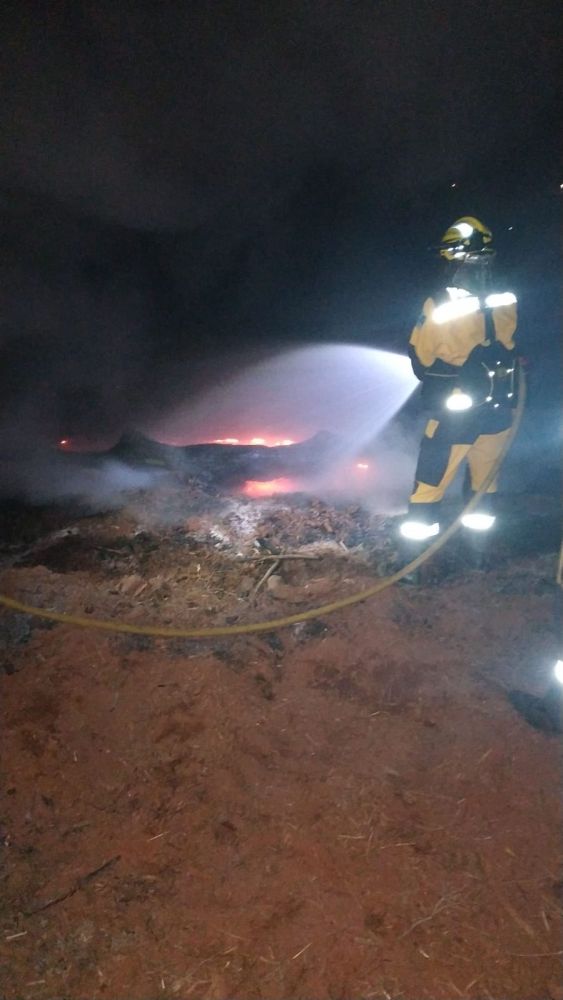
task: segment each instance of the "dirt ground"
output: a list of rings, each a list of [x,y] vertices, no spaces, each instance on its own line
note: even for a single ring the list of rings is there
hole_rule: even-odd
[[[0,614],[0,644],[3,745],[0,846],[3,861],[0,909],[2,1000],[228,1000],[458,1000],[561,1000],[563,887],[560,865],[560,738],[535,729],[513,708],[506,690],[544,691],[557,646],[553,613],[556,550],[548,545],[540,554],[525,549],[484,572],[461,564],[421,587],[396,587],[347,611],[271,634],[220,641],[152,640],[42,624],[23,615]],[[336,512],[318,502],[223,505],[211,499],[181,524],[170,512],[179,499],[164,493],[147,514],[146,499],[94,518],[42,511],[35,519],[11,512],[14,542],[5,544],[0,590],[45,607],[143,623],[192,625],[265,619],[353,592],[390,567],[389,526],[356,508]],[[317,557],[282,561],[273,579],[257,588],[271,562],[258,559],[281,550]]]

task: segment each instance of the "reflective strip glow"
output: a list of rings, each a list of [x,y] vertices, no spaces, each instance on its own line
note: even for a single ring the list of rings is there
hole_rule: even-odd
[[[494,308],[514,304],[518,301],[516,297],[512,292],[505,292],[503,293],[497,293],[488,295],[485,300],[485,305],[489,308]]]
[[[474,231],[474,227],[467,223],[462,222],[456,224],[454,228],[459,232],[462,238],[469,238]]]
[[[450,297],[450,301],[437,306],[433,313],[433,322],[441,324],[472,313],[479,311],[480,305],[478,297],[470,295],[466,290],[448,286],[447,290]],[[486,298],[485,303],[486,308],[495,308],[515,304],[517,300],[516,296],[511,292],[489,294]]]
[[[482,513],[472,513],[462,516],[462,522],[463,526],[472,530],[483,531],[489,530],[493,525],[495,521],[495,517],[494,516]]]
[[[433,321],[438,324],[442,324],[478,311],[480,307],[479,299],[475,296],[469,296],[444,303],[435,308],[432,317]]]
[[[465,393],[461,392],[454,392],[446,399],[446,407],[452,411],[464,411],[469,409],[472,407],[473,403],[472,397]]]
[[[403,522],[400,528],[401,534],[406,538],[413,540],[424,540],[439,533],[439,523],[435,522],[432,524],[412,520]]]
[[[556,662],[554,669],[554,674],[556,679],[559,683],[563,684],[563,660],[559,659]]]

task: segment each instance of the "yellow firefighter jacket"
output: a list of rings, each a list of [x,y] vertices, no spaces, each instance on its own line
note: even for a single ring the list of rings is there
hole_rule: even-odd
[[[422,314],[412,332],[410,339],[411,348],[421,366],[428,369],[437,361],[460,368],[467,360],[472,351],[479,345],[488,346],[490,339],[487,334],[485,316],[482,311],[477,311],[439,323],[434,320],[434,315],[438,305],[433,298],[428,298],[424,303]],[[513,350],[515,346],[513,338],[517,325],[517,307],[515,301],[505,305],[501,305],[491,309],[496,340],[508,350]]]

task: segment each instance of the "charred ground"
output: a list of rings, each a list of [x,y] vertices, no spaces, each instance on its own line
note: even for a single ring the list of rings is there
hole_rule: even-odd
[[[5,999],[82,997],[321,998],[554,998],[560,995],[559,740],[530,726],[512,707],[506,691],[517,687],[541,693],[556,644],[553,615],[557,512],[546,498],[527,498],[512,506],[494,551],[494,567],[477,571],[461,542],[453,542],[420,588],[393,588],[367,604],[277,633],[209,642],[104,635],[5,613],[0,616],[0,658],[4,724],[2,948]],[[189,626],[265,619],[354,592],[397,562],[394,520],[304,496],[257,501],[185,481],[130,495],[106,512],[4,506],[1,590],[45,607],[135,622]],[[282,560],[268,581],[263,578],[275,555],[307,556]]]

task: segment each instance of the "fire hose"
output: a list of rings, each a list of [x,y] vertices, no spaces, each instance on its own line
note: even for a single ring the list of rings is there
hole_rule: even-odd
[[[362,590],[324,605],[282,617],[259,622],[208,627],[184,628],[133,624],[125,622],[85,617],[62,612],[56,612],[26,604],[4,594],[0,594],[0,605],[20,613],[34,616],[49,621],[84,628],[117,633],[133,634],[164,638],[209,639],[221,637],[269,632],[328,615],[367,600],[382,592],[416,570],[439,551],[461,527],[462,518],[473,511],[497,475],[520,427],[525,405],[526,387],[524,372],[520,368],[518,401],[514,412],[513,421],[501,452],[481,485],[458,516],[431,545],[402,568],[391,575],[380,579],[374,584]]]

